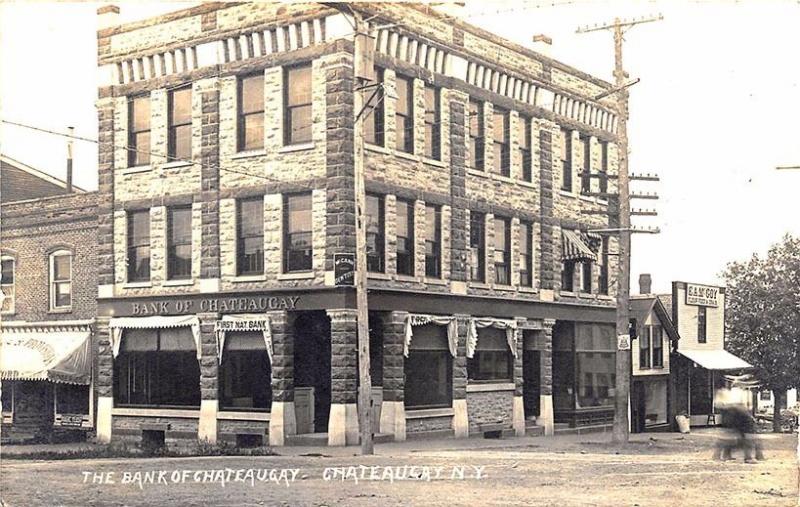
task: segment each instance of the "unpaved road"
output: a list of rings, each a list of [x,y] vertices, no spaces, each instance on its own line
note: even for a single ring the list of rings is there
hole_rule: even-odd
[[[764,443],[768,460],[755,464],[744,464],[739,453],[738,460],[725,463],[710,461],[713,438],[708,435],[641,435],[620,451],[608,443],[608,436],[586,436],[479,441],[469,449],[440,441],[428,445],[417,442],[414,450],[406,446],[379,446],[377,456],[358,457],[339,452],[337,456],[300,456],[39,461],[3,460],[0,475],[2,498],[7,506],[93,505],[270,506],[406,506],[411,505],[450,506],[458,505],[481,506],[798,506],[796,439],[790,435],[767,435]],[[126,479],[141,477],[143,483],[120,483]],[[92,484],[92,479],[102,477],[106,484]],[[148,471],[155,484],[145,484]],[[293,481],[291,469],[298,469]]]

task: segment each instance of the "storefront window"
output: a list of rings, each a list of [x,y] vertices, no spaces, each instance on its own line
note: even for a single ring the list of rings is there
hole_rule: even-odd
[[[553,352],[552,359],[553,389],[553,399],[554,409],[575,409],[574,389],[575,379],[574,324],[570,322],[564,322],[558,321],[553,330]]]
[[[89,386],[84,385],[62,384],[56,384],[56,414],[89,414]]]
[[[472,381],[480,381],[513,382],[513,371],[514,361],[506,339],[506,330],[494,328],[483,328],[478,330],[478,339],[473,358],[468,359],[467,365],[468,379]]]
[[[200,373],[192,331],[187,327],[161,329],[128,329],[124,332],[119,354],[114,363],[114,397],[117,406],[181,406],[189,406],[198,407],[200,403]]]
[[[665,424],[667,421],[667,415],[666,411],[667,405],[667,379],[663,380],[644,382],[645,394],[645,425],[650,426],[658,424]]]
[[[427,325],[415,327],[408,358],[405,358],[404,369],[405,379],[404,400],[406,409],[439,408],[452,406],[452,358],[448,346],[445,326]]]
[[[271,376],[271,367],[262,332],[227,332],[219,375],[220,408],[231,410],[251,410],[270,411],[272,399]]]
[[[612,406],[614,402],[615,370],[615,354],[614,327],[610,325],[584,324],[576,324],[576,369],[577,391],[576,408]]]

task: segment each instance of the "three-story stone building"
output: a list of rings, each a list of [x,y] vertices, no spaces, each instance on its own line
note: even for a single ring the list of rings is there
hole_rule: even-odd
[[[239,4],[213,3],[134,23],[114,25],[115,7],[101,8],[98,36],[100,151],[98,431],[100,439],[219,440],[280,445],[301,434],[324,433],[331,446],[358,442],[355,289],[337,285],[337,265],[355,253],[353,28],[344,14],[322,4]],[[614,194],[617,163],[616,116],[612,99],[592,100],[612,85],[470,25],[410,4],[352,4],[371,19],[375,46],[376,81],[365,116],[369,314],[375,430],[399,440],[421,434],[467,435],[505,429],[522,435],[534,423],[551,434],[554,423],[603,424],[613,418],[615,239],[589,232],[609,225],[605,194]]]

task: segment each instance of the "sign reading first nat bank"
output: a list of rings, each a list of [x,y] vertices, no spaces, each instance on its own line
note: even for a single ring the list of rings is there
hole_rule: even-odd
[[[258,313],[275,310],[296,310],[301,296],[242,296],[240,297],[208,297],[197,299],[176,299],[152,301],[130,302],[130,315],[137,316],[188,314],[202,312],[241,313]]]
[[[699,306],[718,307],[718,299],[721,288],[694,284],[686,284],[686,304],[689,305]]]

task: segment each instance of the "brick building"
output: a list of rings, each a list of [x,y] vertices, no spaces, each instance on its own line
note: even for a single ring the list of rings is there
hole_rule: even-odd
[[[17,165],[8,173],[4,164],[2,174],[3,188],[15,188],[16,202],[4,201],[0,210],[0,256],[2,263],[2,308],[0,312],[2,339],[2,359],[0,363],[0,377],[2,381],[2,419],[4,439],[19,440],[46,438],[54,433],[75,429],[91,430],[94,426],[94,402],[91,392],[93,351],[96,347],[91,340],[96,312],[97,266],[96,245],[97,215],[97,194],[74,189],[79,193],[63,194],[64,182],[45,175],[39,183],[31,183],[39,173],[25,170],[23,186],[14,183],[23,165]],[[26,188],[38,196],[41,190],[53,190],[60,195],[21,200]]]
[[[331,446],[358,442],[355,293],[351,287],[336,286],[335,261],[355,251],[353,60],[353,28],[343,14],[320,4],[211,4],[125,25],[115,25],[116,7],[101,8],[98,36],[100,153],[99,162],[98,436],[102,439],[152,439],[175,444],[193,439],[286,442],[305,434],[322,433]],[[592,100],[612,85],[470,25],[410,4],[352,4],[371,18],[375,33],[376,90],[365,120],[370,330],[375,431],[399,440],[425,434],[469,435],[497,429],[523,434],[529,425],[551,434],[555,424],[606,424],[613,418],[614,354],[614,286],[616,240],[593,235],[589,229],[608,227],[608,201],[591,193],[614,193],[617,163],[616,118],[612,99]]]

